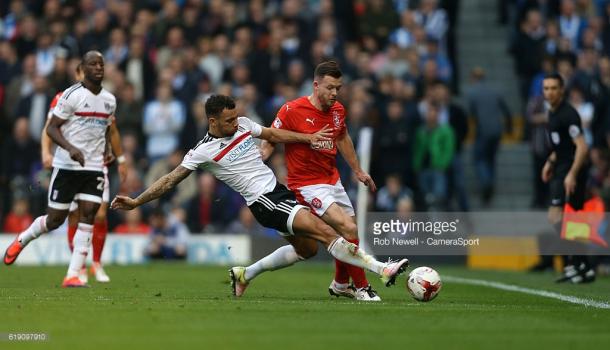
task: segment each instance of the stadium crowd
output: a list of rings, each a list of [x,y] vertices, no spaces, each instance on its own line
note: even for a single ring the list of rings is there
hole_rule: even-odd
[[[205,135],[208,126],[202,102],[213,93],[235,96],[241,114],[269,127],[278,109],[287,101],[310,93],[314,67],[325,59],[336,59],[342,68],[344,84],[340,98],[347,110],[349,132],[356,144],[361,127],[374,127],[372,176],[381,188],[371,201],[371,208],[383,211],[409,211],[415,208],[454,208],[468,211],[468,199],[464,190],[460,158],[468,127],[466,111],[452,100],[456,77],[454,30],[458,1],[418,0],[150,0],[134,1],[112,0],[10,0],[0,4],[0,231],[17,233],[27,227],[33,218],[44,212],[50,172],[41,165],[39,140],[52,97],[75,82],[74,72],[83,52],[95,49],[103,53],[106,62],[104,87],[117,96],[116,118],[128,166],[127,180],[121,185],[115,170],[111,169],[111,195],[122,193],[133,196],[180,163],[186,151]],[[184,180],[175,191],[156,202],[184,222],[192,232],[266,232],[253,219],[240,196],[205,172]],[[149,228],[148,216],[156,210],[151,206],[130,214],[109,212],[110,232],[146,232]],[[281,149],[268,161],[281,181],[286,176]],[[346,163],[339,162],[344,185],[354,195],[356,186]]]

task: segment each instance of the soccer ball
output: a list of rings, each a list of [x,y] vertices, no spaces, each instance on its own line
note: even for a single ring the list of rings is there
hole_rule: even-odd
[[[439,274],[433,269],[429,267],[419,267],[413,270],[412,270],[407,279],[406,285],[407,289],[414,299],[419,301],[426,302],[433,300],[441,290],[442,284]]]

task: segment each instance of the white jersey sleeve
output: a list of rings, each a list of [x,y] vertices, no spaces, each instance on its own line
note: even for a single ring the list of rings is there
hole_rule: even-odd
[[[259,124],[253,121],[246,117],[238,117],[238,124],[243,127],[247,130],[251,132],[252,137],[257,137],[261,135],[263,127]]]
[[[62,119],[66,120],[73,116],[77,108],[78,101],[78,95],[71,93],[67,94],[65,92],[59,100],[58,100],[57,104],[53,110],[52,113],[58,117]]]
[[[212,161],[211,157],[207,153],[204,146],[202,148],[203,140],[200,142],[184,156],[181,166],[185,168],[193,171],[202,166]]]

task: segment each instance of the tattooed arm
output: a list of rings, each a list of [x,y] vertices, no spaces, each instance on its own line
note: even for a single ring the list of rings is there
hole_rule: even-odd
[[[125,196],[121,196],[117,195],[111,204],[111,209],[117,209],[130,210],[141,205],[158,198],[173,188],[190,174],[193,171],[179,165],[171,172],[162,177],[155,182],[147,189],[135,199]]]

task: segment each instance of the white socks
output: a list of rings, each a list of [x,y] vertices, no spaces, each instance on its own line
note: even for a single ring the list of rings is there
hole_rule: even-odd
[[[42,234],[48,232],[46,224],[47,215],[43,215],[36,218],[30,226],[18,236],[18,241],[24,246],[28,244],[32,240],[38,238]]]
[[[372,256],[367,254],[357,246],[341,237],[339,237],[330,244],[327,249],[330,254],[337,259],[348,264],[364,268],[381,275],[386,264],[379,262]]]
[[[328,250],[331,255],[341,261],[356,266],[367,269],[380,275],[387,264],[377,261],[373,256],[368,255],[354,244],[349,242],[343,238],[339,237],[329,245]],[[299,261],[304,259],[299,256],[292,245],[287,245],[279,248],[275,251],[246,268],[245,275],[246,281],[250,281],[262,272],[275,270],[290,266]]]
[[[91,244],[93,232],[93,225],[81,223],[79,223],[78,227],[73,240],[74,248],[69,265],[67,274],[66,278],[77,277],[86,260]]]
[[[246,268],[245,275],[246,281],[250,281],[262,272],[275,270],[290,266],[299,261],[304,259],[299,256],[292,245],[287,245],[279,248],[270,254],[252,264]]]

